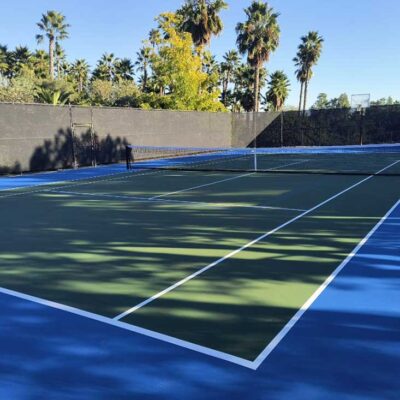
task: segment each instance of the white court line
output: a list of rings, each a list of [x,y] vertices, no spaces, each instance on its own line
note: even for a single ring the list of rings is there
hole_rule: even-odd
[[[142,335],[164,342],[187,349],[212,357],[254,370],[253,362],[245,359],[199,345],[179,339],[163,334],[119,321],[100,315],[62,304],[22,293],[4,288],[0,287],[0,293],[25,300],[45,306],[73,314],[93,320]]]
[[[252,172],[248,173],[237,176],[230,178],[220,180],[206,184],[192,187],[167,193],[152,197],[149,199],[156,199],[176,194],[194,190],[197,189],[210,186],[229,181],[256,174],[256,172]],[[301,161],[293,162],[288,164],[282,165],[272,168],[264,170],[261,170],[266,172],[275,170],[289,166],[307,162],[310,160],[303,160]],[[303,210],[297,210],[300,211],[305,211]]]
[[[144,176],[160,174],[164,174],[167,172],[164,170],[156,170],[158,171],[150,170],[142,170],[139,172],[124,172],[116,174],[111,174],[107,176],[113,176],[106,179],[101,179],[101,177],[97,177],[100,179],[92,178],[87,178],[80,180],[72,180],[69,182],[76,182],[78,183],[69,184],[64,181],[48,183],[37,186],[44,186],[43,189],[27,191],[23,191],[19,193],[14,192],[10,194],[2,195],[0,193],[0,199],[25,195],[41,193],[50,192],[54,191],[58,189],[70,188],[82,186],[93,185],[99,183],[114,181],[119,180],[125,180],[129,181],[131,177],[134,178]],[[36,187],[34,186],[30,186],[25,188],[17,188],[22,190],[31,188]],[[10,191],[14,191],[18,189],[10,189]],[[56,186],[60,184],[63,186]]]
[[[14,297],[73,314],[119,328],[136,333],[190,350],[253,370],[257,370],[262,363],[301,317],[304,313],[355,255],[393,211],[396,207],[400,206],[400,199],[369,233],[334,272],[314,294],[275,338],[254,361],[251,361],[189,342],[143,328],[83,310],[40,298],[0,287],[0,293]]]
[[[142,302],[114,317],[115,320],[119,320],[136,311],[175,289],[223,262],[264,239],[312,212],[333,200],[358,186],[375,176],[371,175],[354,184],[331,197],[293,218],[282,224],[270,231],[269,231],[243,246],[233,251],[201,269],[161,291]],[[381,173],[400,162],[399,160],[382,169],[375,174]]]
[[[55,189],[53,190],[48,190],[48,192],[68,195],[88,197],[103,198],[107,198],[119,200],[128,200],[140,202],[150,202],[188,204],[193,205],[197,205],[215,208],[247,208],[252,209],[292,211],[305,211],[304,209],[290,208],[270,206],[258,206],[241,204],[229,203],[222,203],[204,202],[169,199],[151,198],[134,196],[122,195],[114,195],[102,193],[93,193],[81,192],[67,191]]]
[[[113,326],[140,334],[165,342],[197,352],[254,370],[256,370],[269,353],[261,361],[261,355],[265,352],[267,348],[259,355],[255,361],[251,361],[234,356],[175,338],[165,335],[109,318],[72,307],[14,291],[0,287],[0,293],[23,299],[49,307],[54,308],[107,324]],[[366,178],[324,202],[324,204],[368,180],[374,175]],[[379,173],[400,162],[400,160],[378,172]]]
[[[255,172],[251,172],[253,173],[248,173],[233,177],[215,181],[210,183],[200,185],[184,189],[171,192],[151,197],[150,200],[153,200],[172,195],[189,191],[214,185],[221,183],[238,179],[255,174]]]
[[[260,366],[300,319],[303,315],[324,291],[328,286],[344,268],[376,231],[400,204],[400,199],[375,226],[336,269],[314,293],[307,301],[289,321],[284,327],[257,357],[254,361],[253,364],[256,370]]]
[[[97,178],[107,177],[125,174],[129,173],[125,170],[122,172],[116,172],[110,173],[95,177],[79,177],[74,179],[57,181],[53,182],[42,182],[29,185],[25,186],[16,187],[12,188],[0,189],[0,192],[4,192],[20,190],[32,188],[40,186],[47,186],[59,184],[65,182],[74,182]],[[62,170],[58,171],[41,172],[28,174],[21,176],[29,178],[32,174],[33,179],[37,175],[41,174],[46,175],[55,175],[59,173],[66,173],[69,171],[76,171],[74,170]],[[6,179],[22,179],[20,175],[13,177],[6,177]],[[88,169],[94,167],[81,167],[80,169]],[[97,168],[103,168],[102,166]],[[104,169],[106,168],[104,165]],[[104,179],[107,180],[109,179]],[[7,196],[2,196],[5,197]]]
[[[68,181],[50,182],[48,183],[44,182],[23,187],[4,189],[0,189],[0,192],[14,192],[8,195],[0,195],[0,199],[44,192],[48,191],[47,187],[65,183],[64,185],[58,188],[67,188],[94,184],[102,182],[107,182],[122,179],[128,180],[132,177],[136,177],[145,175],[166,174],[174,169],[168,170],[168,168],[154,170],[154,168],[150,169],[144,165],[144,166],[136,168],[135,172],[125,170],[120,172],[116,172],[100,176],[87,178],[85,177],[74,179]],[[227,158],[220,160],[212,160],[204,163],[201,165],[213,165],[227,160]],[[44,187],[46,188],[32,191],[22,191],[33,187]],[[234,160],[242,157],[230,157],[229,160]],[[190,163],[186,163],[186,166],[197,163],[194,161]],[[74,184],[68,184],[65,182],[78,182]],[[21,190],[21,192],[15,193],[16,190]],[[105,177],[109,177],[106,179],[101,179]],[[197,172],[193,170],[189,172]],[[86,168],[92,168],[91,166]]]
[[[311,161],[310,159],[300,160],[302,161],[293,162],[288,164],[282,165],[275,167],[267,169],[265,169],[259,170],[265,172],[279,170],[277,169],[283,168],[294,165],[305,163]]]

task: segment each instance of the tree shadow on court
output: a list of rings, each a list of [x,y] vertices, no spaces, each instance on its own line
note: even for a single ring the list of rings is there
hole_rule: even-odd
[[[96,197],[96,186],[92,197],[58,193],[46,193],[2,199],[2,221],[7,228],[0,232],[0,278],[4,287],[111,317],[115,316],[233,251],[288,219],[287,213],[264,213],[257,210],[242,212],[224,207],[207,209],[179,204],[154,203]],[[382,214],[392,202],[390,192],[385,192],[388,198],[378,207],[374,195],[364,202],[362,211],[357,203],[349,204],[349,199],[322,212],[302,219],[283,230],[243,251],[202,275],[123,320],[155,330],[252,360],[336,268],[378,221]],[[136,185],[136,181],[116,179],[122,191],[127,185]],[[92,185],[83,183],[78,189],[90,193]],[[375,191],[379,193],[380,184],[376,183]],[[393,281],[399,278],[393,272]],[[78,190],[75,184],[71,190]]]
[[[101,138],[96,134],[92,135],[91,131],[86,129],[78,134],[72,135],[71,129],[60,129],[53,139],[45,140],[43,144],[36,147],[30,158],[30,171],[43,171],[73,168],[75,162],[80,166],[90,166],[94,164],[107,164],[120,162],[124,159],[125,147],[128,143],[125,138],[115,137],[109,134]]]

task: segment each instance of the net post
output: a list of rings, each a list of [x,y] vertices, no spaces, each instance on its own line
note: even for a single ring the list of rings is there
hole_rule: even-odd
[[[256,112],[253,112],[253,125],[252,123],[253,129],[254,146],[253,150],[254,158],[254,163],[253,167],[255,172],[257,172],[258,168],[257,151],[257,140],[256,121]]]

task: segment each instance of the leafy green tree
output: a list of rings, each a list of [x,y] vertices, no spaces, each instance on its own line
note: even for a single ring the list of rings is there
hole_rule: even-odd
[[[142,90],[144,93],[147,89],[148,77],[149,77],[148,72],[149,66],[151,61],[152,49],[146,46],[143,46],[137,53],[137,59],[135,63],[135,64],[137,71],[141,73]],[[161,37],[160,36],[158,40],[157,38],[157,43],[160,43],[161,39]]]
[[[317,97],[317,99],[313,106],[312,105],[312,109],[325,109],[329,107],[329,103],[328,96],[326,93],[320,93]]]
[[[42,15],[40,22],[36,24],[43,33],[36,35],[36,39],[39,44],[44,40],[44,37],[47,37],[49,44],[49,74],[51,79],[54,79],[54,63],[55,49],[56,43],[68,38],[68,33],[67,29],[71,26],[65,22],[65,16],[58,12],[51,10],[53,11],[47,11],[47,13]]]
[[[255,77],[254,82],[254,111],[259,111],[260,88],[260,70],[265,62],[269,61],[271,53],[275,51],[279,45],[280,31],[278,20],[279,14],[274,12],[274,10],[268,6],[268,4],[261,1],[253,1],[249,8],[244,10],[247,17],[246,22],[237,24],[236,31],[238,35],[237,40],[238,47],[241,54],[247,54],[249,64],[254,68]]]
[[[182,31],[190,33],[196,47],[209,45],[212,35],[218,35],[223,29],[223,25],[222,20],[219,15],[222,10],[227,8],[227,3],[223,0],[186,0],[184,5],[177,11],[177,15],[181,17],[180,28]]]
[[[181,110],[218,111],[224,110],[223,105],[218,101],[219,93],[218,89],[210,90],[208,86],[209,82],[209,77],[203,70],[203,60],[201,54],[193,51],[193,42],[190,34],[179,30],[180,22],[180,17],[173,13],[164,13],[159,16],[158,21],[164,37],[158,47],[158,51],[151,58],[151,64],[154,75],[164,83],[167,91],[167,95],[164,104],[168,101],[169,108]]]
[[[140,92],[134,82],[130,80],[123,80],[115,82],[111,82],[108,80],[102,80],[98,79],[92,81],[91,84],[90,94],[91,102],[96,105],[111,106],[132,106],[139,107],[139,102]]]
[[[89,66],[85,59],[78,59],[71,65],[70,74],[75,80],[77,83],[78,91],[80,94],[83,90],[88,80],[89,72]]]
[[[37,92],[37,90],[33,74],[33,72],[31,77],[27,74],[19,76],[3,82],[0,81],[0,102],[21,103],[33,103]]]
[[[312,77],[312,69],[317,63],[321,55],[324,39],[320,36],[318,32],[314,31],[310,31],[309,33],[301,38],[301,43],[298,48],[297,59],[298,57],[299,69],[302,69],[304,84],[303,107],[303,112],[305,112],[307,105],[307,101],[308,89],[309,83]]]
[[[108,80],[100,79],[94,79],[91,83],[91,87],[90,92],[91,100],[94,105],[99,105],[112,106],[114,101],[113,92],[113,83]]]
[[[345,93],[344,93],[340,95],[337,100],[338,102],[338,108],[350,108],[350,103],[348,95]]]
[[[133,80],[121,80],[113,85],[113,106],[122,107],[140,107],[140,95],[141,95],[140,91],[136,85]]]
[[[268,83],[268,90],[266,96],[267,103],[271,105],[274,111],[281,111],[287,98],[289,94],[290,89],[290,83],[288,78],[286,74],[282,71],[277,71],[270,75],[270,79]]]
[[[230,84],[233,77],[239,65],[240,61],[238,53],[234,50],[226,52],[223,57],[224,61],[222,62],[220,67],[222,86],[222,101],[225,106],[229,105],[228,104],[227,97],[229,84]]]
[[[350,108],[350,102],[348,97],[346,93],[341,94],[338,98],[334,98],[329,100],[327,94],[325,93],[320,93],[317,98],[316,102],[313,104],[312,109],[325,109],[346,108]]]
[[[398,100],[394,100],[390,95],[388,98],[383,98],[373,101],[371,101],[371,105],[376,106],[394,105],[396,105],[400,104],[400,103]]]

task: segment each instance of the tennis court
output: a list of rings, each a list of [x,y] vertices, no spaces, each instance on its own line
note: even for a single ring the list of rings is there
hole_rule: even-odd
[[[0,213],[5,229],[0,230],[1,285],[3,293],[41,303],[143,335],[254,370],[261,365],[319,295],[361,247],[365,238],[393,211],[400,198],[400,151],[398,145],[379,153],[375,148],[359,163],[356,152],[345,153],[346,164],[326,153],[316,163],[309,154],[280,154],[279,158],[263,156],[263,174],[251,171],[239,160],[238,171],[231,171],[235,162],[231,154],[218,153],[218,167],[204,172],[204,156],[208,165],[213,155],[179,155],[178,161],[159,157],[154,161],[140,161],[132,171],[124,171],[123,166],[113,167],[112,173],[61,181],[18,188],[18,177],[15,188],[0,192]],[[312,164],[312,171],[306,171],[303,166]],[[253,153],[248,150],[245,155],[253,160]],[[186,168],[190,164],[201,168]]]

